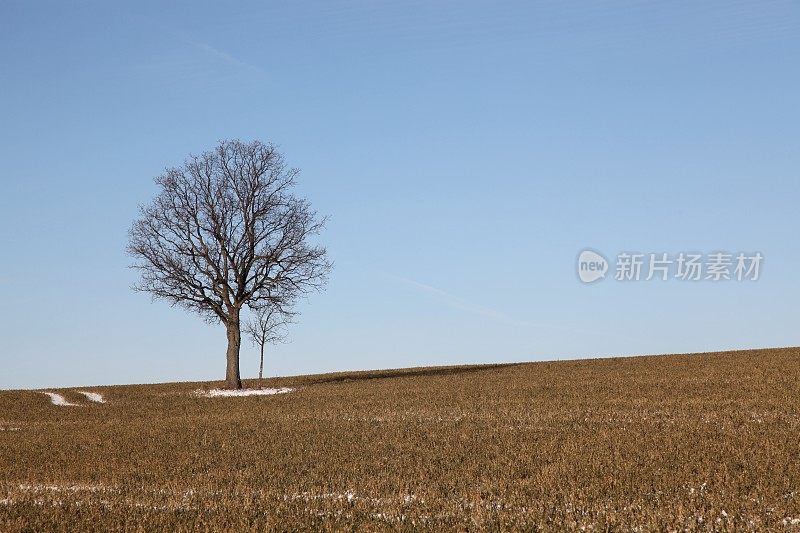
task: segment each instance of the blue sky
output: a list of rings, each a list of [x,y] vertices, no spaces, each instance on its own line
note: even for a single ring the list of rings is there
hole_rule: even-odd
[[[797,345],[800,292],[797,204],[800,197],[800,5],[789,1],[563,2],[356,1],[342,2],[171,2],[0,2],[0,231],[3,304],[0,319],[0,388],[214,379],[224,378],[225,329],[130,290],[136,276],[124,251],[127,231],[140,205],[155,195],[153,176],[225,138],[260,139],[278,144],[290,164],[302,169],[298,190],[331,219],[323,238],[336,265],[327,290],[304,302],[288,343],[269,350],[265,367],[269,375],[425,365],[479,363]],[[760,251],[766,259],[758,282],[599,282],[586,286],[576,278],[576,256],[587,246],[612,258],[617,252]],[[246,377],[257,373],[256,350],[243,346],[242,371]]]

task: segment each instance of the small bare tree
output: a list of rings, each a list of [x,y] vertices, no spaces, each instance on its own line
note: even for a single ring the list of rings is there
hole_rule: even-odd
[[[255,310],[253,318],[246,323],[245,330],[251,340],[260,350],[260,361],[258,379],[259,388],[263,387],[264,353],[266,344],[273,344],[285,340],[286,330],[286,326],[291,323],[296,313],[288,310],[277,305],[271,305]]]
[[[285,167],[283,158],[273,145],[256,141],[248,143],[236,140],[220,142],[216,148],[199,156],[190,156],[181,167],[169,169],[155,180],[160,190],[151,204],[140,208],[140,216],[131,227],[128,251],[137,261],[133,266],[141,272],[141,280],[134,288],[201,314],[208,320],[222,322],[227,329],[226,386],[232,389],[241,388],[239,356],[241,342],[240,315],[244,306],[256,309],[287,301],[322,287],[331,268],[324,248],[308,241],[323,229],[323,224],[306,200],[296,197],[291,190],[299,171]]]

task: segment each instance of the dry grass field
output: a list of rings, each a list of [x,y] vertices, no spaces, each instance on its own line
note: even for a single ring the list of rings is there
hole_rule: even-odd
[[[236,398],[203,398],[193,393],[219,384],[189,383],[54,390],[78,406],[55,406],[40,391],[0,391],[0,531],[108,530],[436,530],[755,530],[800,531],[800,348],[722,353],[334,374],[269,380],[269,387],[295,387],[295,392],[271,396]],[[76,390],[99,392],[108,403],[92,403]]]

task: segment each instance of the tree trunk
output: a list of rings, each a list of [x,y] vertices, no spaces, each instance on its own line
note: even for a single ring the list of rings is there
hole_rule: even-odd
[[[261,343],[260,357],[259,378],[259,388],[263,388],[263,382],[262,384],[263,376],[264,354],[264,343]]]
[[[241,337],[239,315],[239,309],[231,311],[231,315],[227,323],[227,338],[228,342],[227,353],[227,361],[226,380],[225,384],[227,389],[241,389],[241,384],[239,364]]]

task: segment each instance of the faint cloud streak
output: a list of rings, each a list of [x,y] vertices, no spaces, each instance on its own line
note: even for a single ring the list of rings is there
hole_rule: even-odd
[[[387,274],[389,277],[406,285],[436,296],[444,303],[453,308],[465,311],[511,325],[529,327],[545,327],[535,325],[528,322],[517,320],[500,311],[478,304],[473,303],[435,287],[410,279],[397,276],[391,274]]]
[[[638,342],[643,340],[634,337],[618,335],[572,327],[518,320],[496,309],[472,302],[441,289],[418,281],[392,274],[383,273],[389,278],[404,285],[437,297],[441,302],[449,307],[470,313],[502,323],[516,327],[545,329],[583,335],[597,336]]]
[[[260,67],[243,61],[226,52],[205,43],[197,42],[183,37],[182,41],[206,53],[213,58],[222,62],[230,66],[246,70],[263,75],[266,75],[266,71]]]

